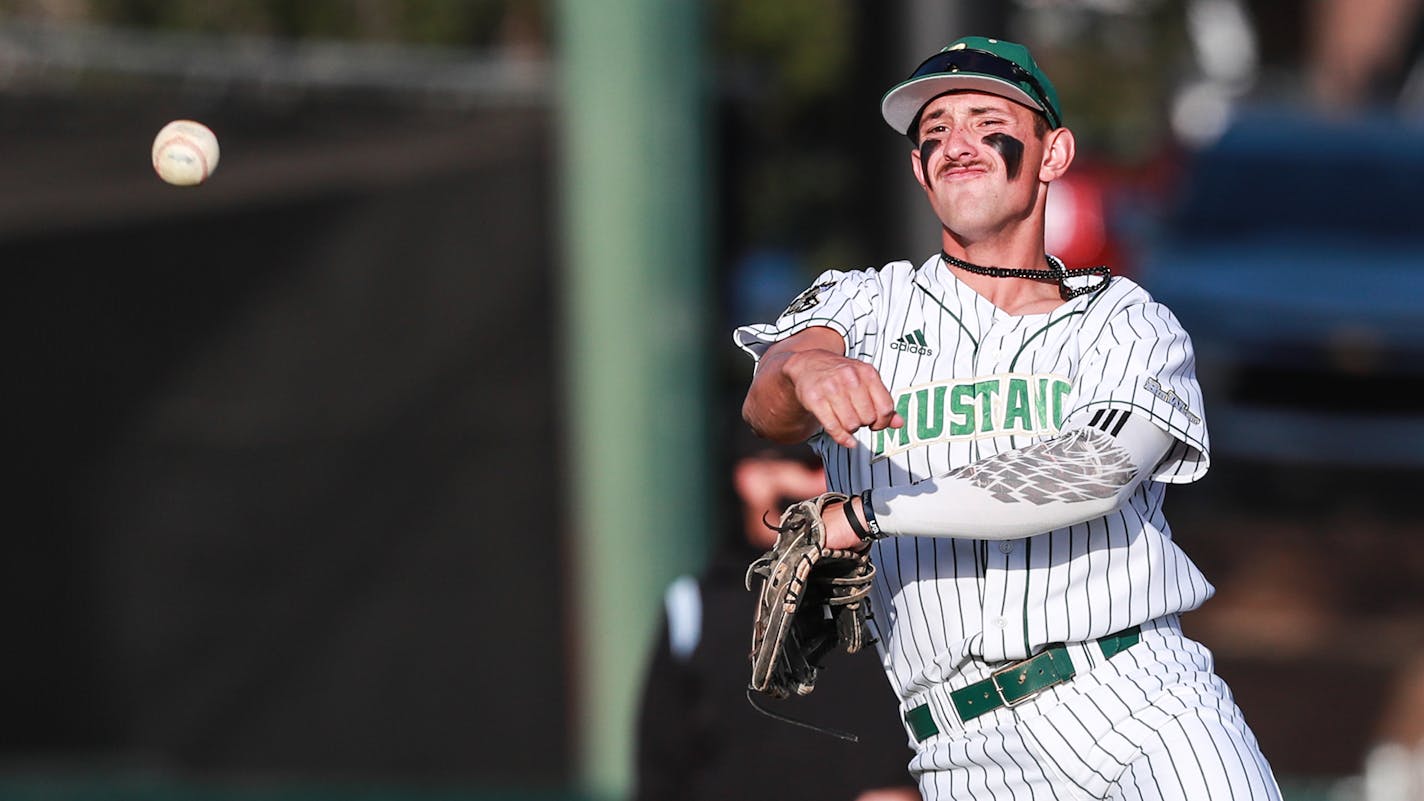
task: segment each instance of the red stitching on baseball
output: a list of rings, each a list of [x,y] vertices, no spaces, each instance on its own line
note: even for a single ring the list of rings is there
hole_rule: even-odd
[[[208,163],[202,148],[193,140],[182,134],[178,134],[162,142],[158,149],[159,158],[154,160],[153,164],[155,171],[159,172],[159,163],[165,150],[174,143],[186,143],[192,148],[202,166],[202,172],[199,182],[204,181],[209,176]]]

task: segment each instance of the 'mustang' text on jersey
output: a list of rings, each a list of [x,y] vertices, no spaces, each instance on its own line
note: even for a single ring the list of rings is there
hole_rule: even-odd
[[[1068,301],[1050,313],[1016,316],[999,309],[956,278],[936,256],[919,267],[897,261],[877,270],[825,272],[773,323],[741,327],[735,341],[757,359],[773,343],[812,326],[827,326],[844,336],[848,356],[876,366],[906,424],[902,429],[856,432],[858,447],[848,450],[820,433],[809,442],[826,462],[829,489],[853,494],[874,487],[908,485],[1052,436],[1084,411],[1145,415],[1176,440],[1169,454],[1122,508],[1096,520],[1013,541],[894,536],[875,544],[877,577],[873,600],[882,655],[893,685],[903,698],[950,679],[966,657],[994,661],[1024,658],[1047,643],[1090,640],[1164,615],[1194,609],[1214,590],[1171,538],[1162,510],[1164,484],[1195,481],[1208,467],[1208,441],[1190,339],[1172,314],[1129,279],[1114,278],[1100,291]]]

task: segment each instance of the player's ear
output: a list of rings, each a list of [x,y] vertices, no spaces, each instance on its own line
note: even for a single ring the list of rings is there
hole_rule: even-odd
[[[1044,147],[1039,177],[1041,182],[1051,182],[1064,174],[1073,160],[1076,150],[1075,140],[1071,131],[1063,126],[1047,133],[1044,138]]]

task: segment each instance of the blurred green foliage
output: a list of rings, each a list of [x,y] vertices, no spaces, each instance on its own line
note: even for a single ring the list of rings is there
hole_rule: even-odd
[[[708,24],[712,62],[719,73],[721,116],[730,147],[723,150],[735,173],[723,172],[728,201],[724,206],[735,249],[784,248],[804,254],[807,264],[851,266],[873,258],[854,201],[863,175],[844,136],[852,115],[874,114],[874,103],[849,91],[857,66],[856,31],[866,4],[843,0],[711,0]],[[727,252],[721,256],[735,261],[742,253]]]
[[[1175,88],[1197,70],[1185,30],[1186,13],[1183,0],[1147,0],[1110,11],[1066,4],[1021,11],[1013,19],[1013,35],[1032,44],[1036,58],[1053,80],[1061,96],[1066,124],[1073,130],[1081,153],[1120,164],[1138,163],[1157,156],[1170,133],[1167,128],[1168,105]]]
[[[853,16],[847,3],[836,0],[718,0],[713,7],[713,28],[717,49],[732,59],[754,60],[769,68],[765,71],[776,78],[777,108],[790,112],[831,94],[844,78],[852,57],[851,39]]]
[[[548,5],[545,0],[0,0],[0,18],[58,22],[77,22],[165,30],[238,35],[265,35],[293,38],[316,38],[459,46],[488,46],[514,37],[522,39],[542,31]]]

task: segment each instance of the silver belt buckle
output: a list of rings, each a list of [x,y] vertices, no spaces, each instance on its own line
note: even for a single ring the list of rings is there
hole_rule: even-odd
[[[1005,695],[1004,690],[999,681],[999,677],[1004,674],[1009,673],[1023,666],[1029,660],[1025,660],[1020,662],[1011,664],[999,670],[992,672],[990,677],[991,683],[1004,707],[1012,709],[1015,705],[1025,702],[1035,694],[1033,693],[1026,695],[1016,701],[1010,701]]]
[[[1062,683],[1065,679],[1058,677],[1056,672],[1052,681],[1028,693],[1017,700],[1012,702],[1005,696],[1003,688],[999,682],[999,676],[1021,668],[1034,659],[1046,656],[1050,663],[1054,661],[1054,657],[1051,651],[1046,650],[1037,655],[1005,667],[991,673],[991,683],[1004,707],[1011,708],[1027,701],[1045,690]],[[1020,682],[1026,681],[1026,674]]]

